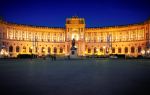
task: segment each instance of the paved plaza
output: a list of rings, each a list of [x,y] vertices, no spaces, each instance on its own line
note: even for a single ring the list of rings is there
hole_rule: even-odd
[[[150,95],[150,92],[148,92],[150,87],[150,60],[146,59],[132,59],[134,60],[128,59],[129,60],[121,59],[91,59],[77,60],[73,60],[57,59],[56,61],[52,61],[51,59],[42,60],[44,59],[0,59],[0,95]]]

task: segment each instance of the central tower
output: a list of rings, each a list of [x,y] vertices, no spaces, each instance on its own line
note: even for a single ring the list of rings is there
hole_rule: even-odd
[[[66,42],[66,49],[67,47],[66,51],[67,53],[71,52],[69,51],[71,47],[71,42],[74,38],[76,42],[75,47],[77,48],[77,52],[79,56],[84,55],[85,49],[85,44],[84,39],[85,31],[84,33],[85,27],[85,22],[84,18],[79,18],[76,16],[71,17],[73,18],[67,18],[66,21],[66,34],[65,32],[66,36],[65,34],[66,38],[65,36],[66,40],[65,38]]]

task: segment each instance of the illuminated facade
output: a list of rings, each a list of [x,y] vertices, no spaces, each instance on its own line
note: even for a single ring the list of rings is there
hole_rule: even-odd
[[[69,55],[71,46],[71,42],[73,38],[76,40],[77,54],[80,56],[91,55],[95,54],[96,55],[117,54],[123,54],[133,56],[137,56],[142,54],[140,53],[149,53],[148,48],[149,50],[150,41],[149,36],[150,38],[150,20],[148,20],[142,23],[129,25],[120,26],[104,27],[87,28],[85,24],[85,22],[84,18],[73,17],[71,18],[67,18],[66,21],[66,27],[60,28],[41,27],[37,26],[22,25],[11,23],[5,22],[7,21],[0,20],[0,49],[3,50],[5,49],[9,54],[10,56],[15,57],[19,54],[35,54],[42,55],[53,54],[55,53],[59,55]]]

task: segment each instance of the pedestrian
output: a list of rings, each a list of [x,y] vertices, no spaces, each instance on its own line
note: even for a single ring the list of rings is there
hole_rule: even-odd
[[[52,62],[54,58],[52,54],[51,56]]]
[[[56,54],[54,54],[54,60],[56,60]]]

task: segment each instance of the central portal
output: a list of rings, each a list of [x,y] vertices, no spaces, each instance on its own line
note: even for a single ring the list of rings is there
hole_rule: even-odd
[[[71,38],[77,41],[79,40],[79,33],[78,29],[73,29],[72,32],[72,37]]]
[[[85,43],[84,39],[85,40],[84,36],[85,34],[84,29],[85,31],[85,22],[84,18],[79,18],[76,16],[71,17],[73,18],[67,18],[66,21],[66,40],[69,42],[66,42],[67,50],[66,49],[67,54],[70,54],[70,56],[75,56],[73,57],[78,56],[83,56],[85,51]],[[71,42],[74,42],[75,41],[74,47],[73,44],[71,48]],[[75,47],[75,51],[74,49]],[[70,52],[69,50],[70,48]]]

